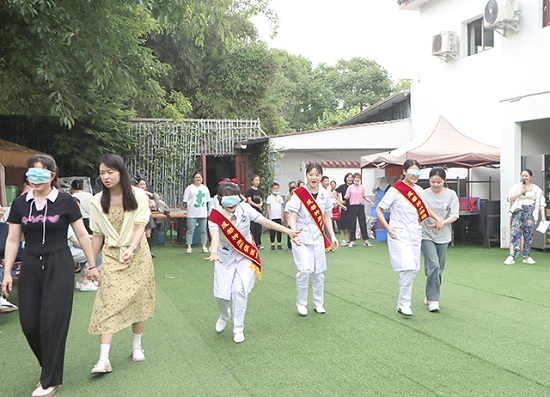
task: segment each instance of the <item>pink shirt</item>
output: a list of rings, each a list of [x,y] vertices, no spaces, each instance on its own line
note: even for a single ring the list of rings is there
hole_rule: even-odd
[[[357,205],[362,204],[363,198],[366,194],[363,186],[361,185],[350,185],[347,190],[345,196],[345,198],[349,198],[349,201],[350,205]]]

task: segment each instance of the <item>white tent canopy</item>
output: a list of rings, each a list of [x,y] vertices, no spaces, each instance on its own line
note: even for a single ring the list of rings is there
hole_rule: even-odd
[[[383,168],[389,165],[401,165],[408,159],[415,159],[424,167],[433,167],[438,166],[472,168],[481,166],[496,167],[500,164],[500,148],[481,143],[464,135],[454,128],[444,117],[440,116],[435,126],[422,135],[401,147],[391,151],[372,154],[361,157],[361,167],[372,167]]]

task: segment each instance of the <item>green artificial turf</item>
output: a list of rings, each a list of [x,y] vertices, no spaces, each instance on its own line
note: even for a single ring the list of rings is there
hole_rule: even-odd
[[[310,303],[308,317],[300,317],[295,310],[295,268],[291,255],[285,251],[262,251],[263,276],[249,296],[244,343],[237,345],[232,340],[231,324],[219,335],[213,328],[219,314],[212,293],[212,266],[199,251],[187,256],[183,247],[155,247],[156,303],[155,317],[147,321],[143,339],[146,361],[138,363],[131,362],[131,328],[115,334],[111,352],[112,373],[95,377],[89,374],[98,357],[98,337],[86,332],[95,293],[76,291],[65,364],[64,383],[60,396],[463,396],[550,396],[550,304],[549,299],[550,259],[546,253],[534,252],[537,265],[502,265],[508,252],[498,249],[484,249],[475,245],[449,247],[440,303],[442,312],[431,314],[423,304],[425,277],[422,270],[416,278],[413,296],[413,316],[407,319],[396,312],[398,277],[391,269],[386,244],[374,242],[374,247],[342,247],[335,253],[329,253],[326,277],[325,315],[315,314]],[[39,378],[39,367],[20,330],[17,313],[0,315],[0,397],[30,396]],[[12,301],[17,304],[17,291],[15,287]]]

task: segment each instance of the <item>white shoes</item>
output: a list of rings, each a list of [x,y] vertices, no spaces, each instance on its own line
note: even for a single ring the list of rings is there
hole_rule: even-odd
[[[529,257],[523,259],[523,263],[530,264],[531,264],[531,265],[536,263],[533,259],[533,258],[529,256]]]
[[[186,253],[188,254],[192,254],[193,250],[192,252],[192,248],[187,248]]]
[[[227,323],[228,322],[220,317],[217,321],[215,327],[216,332],[218,333],[222,332],[225,328]]]
[[[510,265],[515,264],[515,262],[514,257],[510,255],[511,256],[508,256],[504,262],[505,265]]]
[[[397,311],[401,314],[405,316],[411,316],[414,314],[409,306],[398,306]]]
[[[314,311],[319,314],[325,314],[326,312],[325,308],[323,306],[319,306],[314,308]]]
[[[144,351],[141,347],[137,348],[134,348],[132,351],[132,361],[136,362],[140,362],[145,360]]]
[[[350,243],[348,241],[344,240],[342,240],[340,245],[342,246],[346,246]]]
[[[56,393],[61,389],[61,385],[53,386],[48,387],[47,389],[43,389],[40,383],[32,394],[32,397],[47,397],[52,396]]]
[[[241,343],[245,341],[245,338],[244,333],[240,332],[242,333],[235,333],[233,339],[235,343]]]
[[[107,361],[99,360],[96,364],[91,371],[91,374],[101,374],[108,373],[112,372],[112,367],[109,361]]]
[[[430,312],[438,312],[440,311],[439,302],[437,301],[428,301],[428,308]]]
[[[0,296],[0,313],[6,313],[16,311],[18,310],[18,307],[10,302],[2,296]]]
[[[365,240],[364,242],[364,246],[368,247],[372,247],[372,242],[371,244],[369,240]]]
[[[355,246],[355,241],[351,241],[350,243],[349,241],[348,247],[350,248],[354,246]]]
[[[296,304],[297,309],[298,313],[302,316],[307,316],[308,312],[308,310],[306,306],[298,304]]]
[[[83,292],[90,291],[97,291],[98,287],[95,281],[87,281],[89,282],[85,284],[83,283],[78,283],[77,281],[77,285],[80,284],[80,288],[76,288]]]

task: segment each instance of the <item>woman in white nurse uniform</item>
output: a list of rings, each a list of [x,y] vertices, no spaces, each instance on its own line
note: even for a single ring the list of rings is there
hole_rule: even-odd
[[[295,190],[285,209],[289,212],[289,227],[294,230],[302,230],[298,238],[302,245],[294,244],[292,250],[293,256],[298,272],[296,276],[297,298],[296,306],[299,314],[303,316],[308,315],[307,306],[310,275],[312,279],[312,287],[314,308],[317,313],[322,314],[326,312],[324,308],[324,285],[326,266],[326,257],[325,250],[333,246],[336,250],[339,246],[332,227],[332,205],[330,193],[319,185],[322,175],[322,167],[317,163],[310,163],[306,169],[306,176],[307,182],[305,186]],[[316,218],[316,222],[298,194],[300,194],[299,189],[306,189],[305,193],[313,200],[309,207]],[[324,226],[329,231],[330,242],[324,234]]]
[[[388,249],[393,270],[399,273],[399,295],[397,307],[397,312],[409,317],[413,314],[411,308],[413,281],[420,268],[420,257],[422,234],[421,221],[431,216],[437,222],[427,226],[439,230],[443,227],[440,218],[429,210],[422,201],[423,189],[416,184],[420,175],[420,164],[415,160],[409,159],[404,162],[403,169],[403,180],[398,182],[388,190],[376,208],[376,212],[379,222],[389,232]],[[383,214],[385,210],[390,210],[390,223],[386,221]]]

